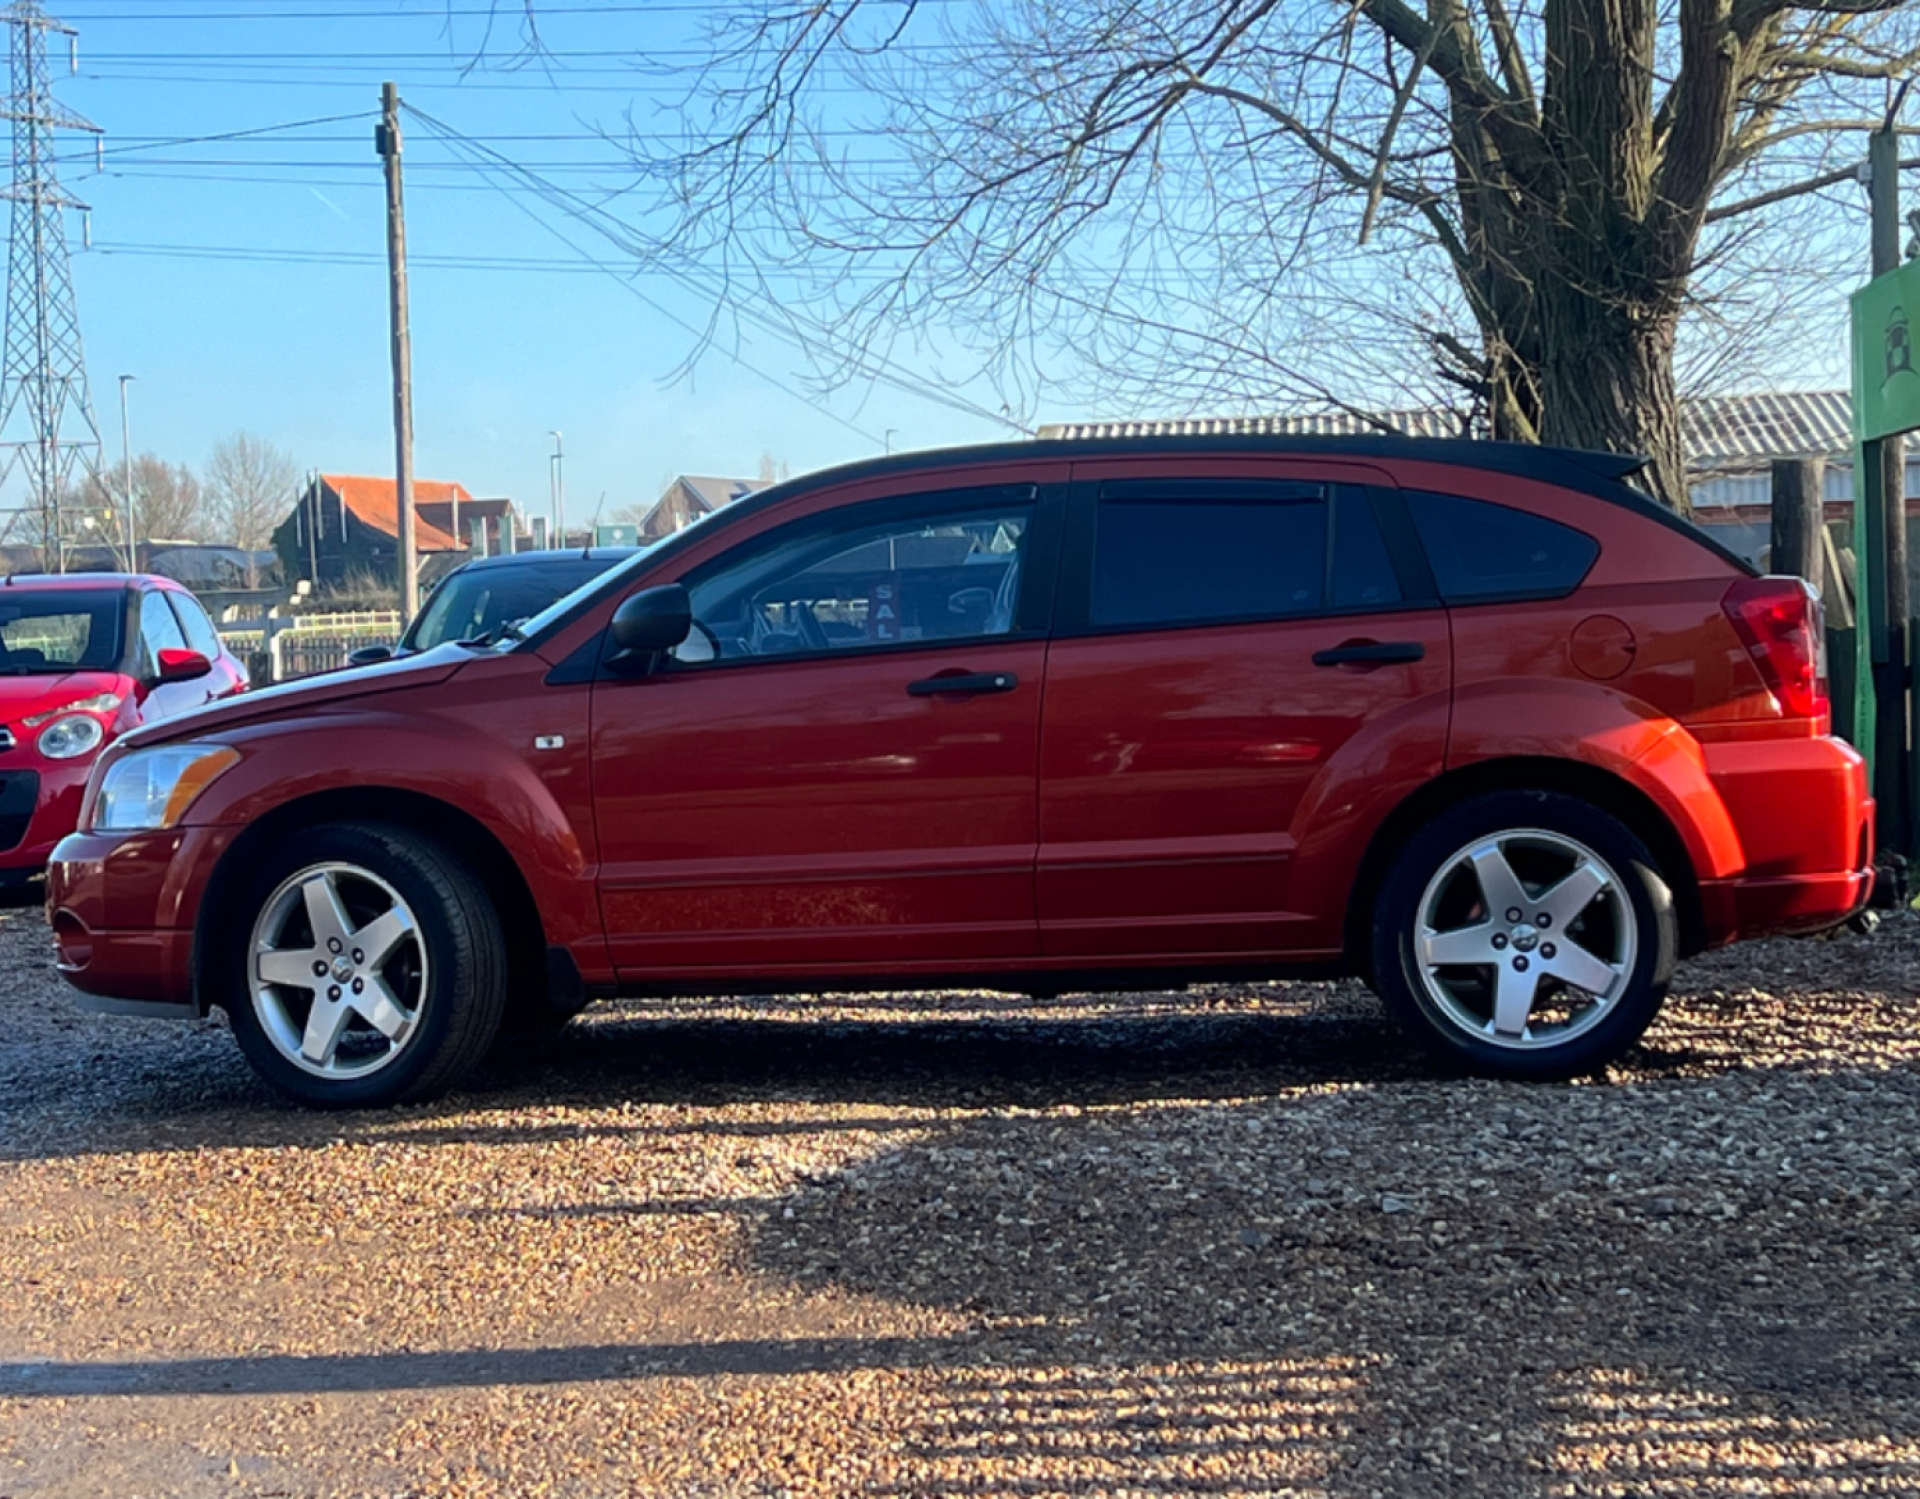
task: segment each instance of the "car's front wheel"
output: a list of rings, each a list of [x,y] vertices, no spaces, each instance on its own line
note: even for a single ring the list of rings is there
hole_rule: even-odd
[[[507,993],[507,955],[498,919],[485,886],[450,853],[412,830],[375,824],[333,824],[303,830],[284,842],[253,874],[250,891],[219,930],[230,949],[218,955],[225,1006],[241,1050],[264,1080],[301,1102],[322,1107],[366,1107],[431,1096],[454,1084],[483,1053],[499,1027]]]
[[[1437,1055],[1477,1072],[1517,1078],[1563,1078],[1596,1070],[1624,1054],[1652,1022],[1664,998],[1678,950],[1672,895],[1643,841],[1612,815],[1573,795],[1525,790],[1479,796],[1449,808],[1409,838],[1383,883],[1373,931],[1373,968],[1382,997],[1399,1020]]]

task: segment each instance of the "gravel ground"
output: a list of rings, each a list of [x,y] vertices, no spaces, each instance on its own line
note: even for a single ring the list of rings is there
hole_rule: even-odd
[[[1603,1081],[1542,1088],[1442,1079],[1421,1067],[1355,985],[1225,986],[1095,1005],[951,994],[769,1003],[607,1006],[440,1105],[340,1116],[292,1113],[262,1094],[218,1020],[192,1026],[80,1017],[53,972],[37,911],[0,913],[0,1496],[1039,1494],[1559,1495],[1920,1493],[1919,919],[1902,917],[1872,937],[1754,945],[1691,963],[1647,1044]]]

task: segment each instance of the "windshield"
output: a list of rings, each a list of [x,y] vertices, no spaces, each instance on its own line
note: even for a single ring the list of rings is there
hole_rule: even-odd
[[[117,670],[121,659],[126,600],[123,590],[64,590],[36,593],[0,589],[0,675],[15,676],[64,673],[75,670]]]
[[[629,575],[643,565],[650,554],[665,541],[684,537],[691,531],[709,524],[728,512],[724,507],[700,517],[671,536],[657,539],[644,545],[636,552],[613,565],[600,564],[600,572],[587,578],[563,596],[553,599],[537,613],[521,621],[520,634],[531,638],[564,618],[585,594],[617,576]]]
[[[542,611],[555,599],[596,578],[614,564],[611,559],[573,554],[519,564],[466,568],[448,575],[430,596],[403,644],[407,649],[423,651],[450,641],[471,640],[494,635],[507,625]]]

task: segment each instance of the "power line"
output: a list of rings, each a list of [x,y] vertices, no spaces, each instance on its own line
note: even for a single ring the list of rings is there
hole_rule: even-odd
[[[409,104],[408,112],[441,134],[455,149],[465,148],[491,159],[532,187],[535,193],[628,253],[664,266],[673,249],[658,242],[650,243],[633,228],[597,204],[592,204],[496,151],[466,139],[458,131]],[[717,304],[728,306],[733,314],[806,351],[823,350],[836,357],[833,331],[787,306],[775,303],[772,316],[735,300],[725,285],[715,288],[697,267],[682,265],[677,277],[683,285]],[[962,413],[1027,432],[1023,424],[916,376],[886,357],[864,352],[853,355],[852,368],[868,377]],[[545,223],[508,190],[501,189],[507,197],[557,237],[572,245],[559,231]]]
[[[153,74],[84,71],[79,76],[83,82],[210,83],[231,86],[255,86],[281,89],[299,87],[324,88],[337,95],[346,81],[336,72],[330,76],[307,78],[289,76],[280,78],[157,73]],[[645,91],[638,88],[601,84],[564,84],[558,81],[530,84],[479,83],[469,80],[444,83],[410,82],[409,91],[515,92],[616,94],[632,97]],[[871,92],[853,86],[813,85],[813,92],[869,98]],[[676,91],[685,86],[677,83]]]
[[[512,16],[502,16],[496,7],[444,7],[429,11],[399,12],[391,7],[332,10],[281,10],[182,12],[137,11],[78,13],[74,19],[92,22],[200,22],[374,19],[394,21],[438,23],[443,17],[458,19],[475,18],[511,21]],[[686,0],[659,0],[659,4],[551,5],[542,2],[540,17],[568,15],[590,16],[682,14],[711,14],[712,3],[690,3]],[[944,4],[952,0],[919,0],[920,4]],[[70,14],[75,10],[71,0],[64,7]]]

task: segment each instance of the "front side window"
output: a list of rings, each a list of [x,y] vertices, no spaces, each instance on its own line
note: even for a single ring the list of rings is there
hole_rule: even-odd
[[[187,649],[186,640],[174,615],[165,598],[159,592],[147,592],[141,595],[140,618],[141,656],[141,676],[149,678],[156,676],[158,669],[158,653],[164,649]]]
[[[1489,502],[1445,494],[1407,492],[1406,505],[1428,557],[1441,598],[1449,604],[1506,599],[1559,597],[1573,590],[1586,575],[1598,553],[1598,542],[1583,532],[1536,515]]]
[[[170,598],[190,647],[203,655],[210,661],[218,660],[221,648],[218,635],[204,611],[195,600],[182,594],[171,594]]]
[[[120,658],[125,594],[117,591],[85,592],[64,590],[36,595],[23,590],[0,593],[0,675],[19,676],[60,673],[75,670],[115,670]]]
[[[686,578],[695,626],[673,657],[685,665],[956,641],[1012,633],[1032,504],[957,499],[950,509],[921,497],[803,521],[756,539]]]

